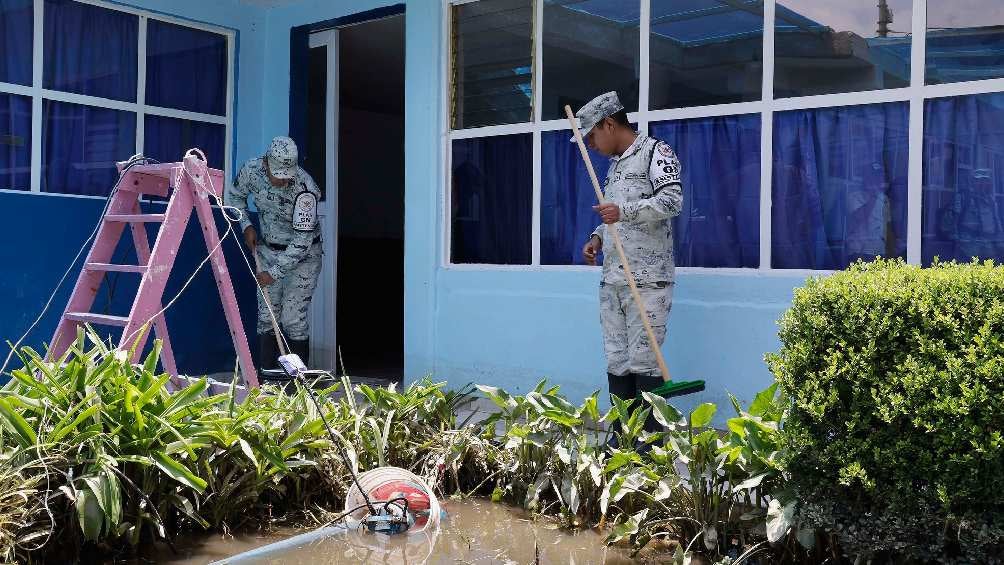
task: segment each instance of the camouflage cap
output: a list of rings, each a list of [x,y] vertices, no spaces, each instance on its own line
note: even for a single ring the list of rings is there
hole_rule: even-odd
[[[610,116],[619,111],[624,109],[615,91],[611,91],[598,96],[580,108],[575,116],[579,119],[581,134],[584,140],[593,127],[603,119]],[[574,134],[570,141],[575,142]]]
[[[283,136],[277,136],[272,141],[266,155],[270,174],[276,178],[286,180],[293,178],[297,173],[298,154],[296,144],[291,138]]]

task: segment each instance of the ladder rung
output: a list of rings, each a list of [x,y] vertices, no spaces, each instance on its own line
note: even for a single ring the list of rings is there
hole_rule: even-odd
[[[120,272],[143,273],[147,271],[147,266],[141,265],[112,264],[106,263],[86,263],[85,268],[90,271]]]
[[[65,314],[65,318],[71,320],[86,323],[108,326],[126,326],[129,321],[127,317],[106,315],[91,313],[79,313],[69,312]]]
[[[165,214],[110,214],[105,216],[106,221],[120,222],[143,223],[148,222],[150,223],[163,222],[165,218]]]

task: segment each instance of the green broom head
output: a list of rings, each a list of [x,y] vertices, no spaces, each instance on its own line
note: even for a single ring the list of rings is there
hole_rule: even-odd
[[[651,391],[651,393],[657,395],[668,398],[696,393],[705,390],[705,381],[701,380],[696,380],[692,381],[668,381]]]

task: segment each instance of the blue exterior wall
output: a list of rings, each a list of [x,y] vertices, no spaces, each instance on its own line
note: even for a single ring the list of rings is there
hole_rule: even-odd
[[[445,184],[442,120],[443,12],[440,0],[407,0],[406,9],[405,364],[408,381],[429,375],[458,387],[472,381],[524,392],[545,376],[576,400],[607,385],[596,301],[599,271],[579,268],[528,270],[459,268],[443,267],[443,216],[441,208]],[[706,378],[708,390],[677,403],[687,405],[703,401],[727,403],[727,390],[746,400],[772,381],[761,357],[778,346],[775,322],[790,303],[792,290],[805,279],[798,273],[679,272],[665,353],[672,373],[682,379]],[[231,1],[213,2],[146,0],[130,4],[234,28],[239,37],[235,148],[237,163],[260,152],[270,137],[287,133],[289,126],[290,30],[295,27],[389,6],[398,2],[370,0],[347,2],[307,0],[276,8],[260,9]],[[9,274],[0,277],[0,296],[9,297],[0,314],[0,336],[17,336],[36,311],[90,227],[100,207],[97,201],[45,196],[0,194],[0,218],[13,245],[0,247],[0,260]],[[254,305],[249,284],[239,289],[246,319]],[[207,342],[202,334],[176,337],[177,348]],[[28,231],[41,222],[30,218],[49,218],[57,229]],[[51,315],[41,336],[45,340],[56,320]],[[239,259],[229,255],[230,265],[236,273]],[[65,303],[65,294],[54,303],[57,310]]]

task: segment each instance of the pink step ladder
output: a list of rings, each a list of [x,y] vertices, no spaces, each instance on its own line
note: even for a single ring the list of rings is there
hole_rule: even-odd
[[[136,344],[132,362],[139,362],[149,332],[141,329],[149,322],[163,345],[161,361],[166,372],[173,376],[176,386],[180,384],[165,317],[161,314],[163,294],[193,209],[201,225],[207,249],[213,253],[210,261],[238,359],[245,387],[258,387],[258,381],[213,215],[210,197],[222,198],[225,178],[220,170],[208,168],[203,161],[190,152],[182,162],[151,165],[136,165],[126,170],[117,190],[112,196],[86,260],[50,345],[49,359],[58,359],[76,339],[78,327],[84,324],[99,326],[118,326],[123,328],[118,347],[127,351]],[[89,312],[107,272],[138,273],[142,278],[128,317],[112,316]],[[128,223],[136,251],[137,265],[112,264],[112,255]],[[140,211],[140,195],[167,196],[171,193],[164,214],[145,214]],[[151,251],[145,227],[146,223],[160,223],[160,228]],[[120,175],[124,164],[119,164]]]

